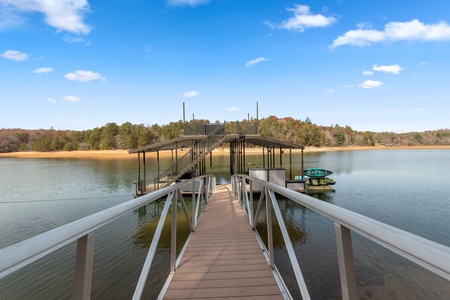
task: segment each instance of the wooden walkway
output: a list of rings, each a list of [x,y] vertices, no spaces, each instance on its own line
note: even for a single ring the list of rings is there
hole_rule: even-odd
[[[217,188],[215,192],[210,199],[201,217],[198,225],[191,239],[166,293],[163,299],[283,299],[282,295],[253,232],[237,199],[231,191],[231,186],[222,186]]]

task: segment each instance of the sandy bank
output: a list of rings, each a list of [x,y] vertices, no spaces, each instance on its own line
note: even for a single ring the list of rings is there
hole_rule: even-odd
[[[93,158],[104,159],[131,158],[135,158],[135,155],[128,154],[128,150],[93,150],[89,151],[68,151],[46,152],[35,152],[37,151],[23,152],[0,153],[0,157],[19,158]]]
[[[102,159],[135,159],[137,154],[129,154],[127,150],[92,150],[90,151],[70,151],[48,152],[34,152],[36,151],[25,152],[0,153],[0,157],[19,158],[79,158]],[[343,147],[305,147],[304,153],[313,152],[350,151],[386,150],[401,150],[440,149],[450,149],[450,145],[448,146],[413,146],[391,147],[381,146],[365,147],[361,146]],[[214,150],[214,155],[229,155],[229,148],[219,149]],[[262,153],[262,148],[246,148],[246,154],[255,153]],[[168,151],[161,151],[159,156],[170,156],[172,152]],[[151,157],[156,156],[156,153],[146,153],[147,157]],[[301,152],[299,150],[293,150],[293,154]]]

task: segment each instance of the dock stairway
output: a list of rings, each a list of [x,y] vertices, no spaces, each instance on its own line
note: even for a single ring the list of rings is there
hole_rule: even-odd
[[[206,138],[197,143],[196,147],[191,149],[181,158],[176,161],[173,165],[164,172],[154,179],[155,186],[159,186],[159,189],[166,187],[174,183],[185,175],[186,173],[195,169],[199,162],[206,158],[213,150],[223,143],[227,136],[224,131],[224,126],[220,126],[212,132],[208,134]],[[178,171],[179,167],[182,170]],[[205,175],[203,174],[197,174],[200,175]]]

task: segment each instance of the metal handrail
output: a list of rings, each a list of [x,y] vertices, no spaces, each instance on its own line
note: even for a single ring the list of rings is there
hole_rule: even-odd
[[[0,250],[0,279],[53,252],[72,242],[77,241],[77,246],[75,267],[73,299],[90,299],[92,274],[94,242],[93,235],[96,230],[126,214],[166,196],[166,203],[162,213],[145,262],[133,299],[139,299],[143,289],[156,249],[170,205],[175,208],[172,212],[172,242],[176,234],[176,201],[179,200],[192,232],[197,224],[197,219],[201,211],[199,203],[207,202],[210,195],[214,192],[216,183],[215,176],[206,175],[194,178],[128,201],[40,234]],[[193,186],[193,214],[191,221],[181,193],[182,188]],[[171,242],[171,274],[175,271],[178,264],[176,260],[176,243]],[[195,191],[195,185],[199,185],[199,189]]]
[[[233,190],[237,195],[239,200],[249,214],[249,221],[254,230],[263,200],[266,200],[266,209],[267,219],[271,218],[272,205],[280,227],[285,227],[276,199],[276,193],[312,210],[333,221],[335,226],[342,294],[343,299],[357,299],[356,280],[351,234],[351,230],[378,244],[445,279],[450,281],[450,247],[445,246],[397,228],[348,210],[297,192],[275,184],[244,175],[232,175],[232,182]],[[281,229],[286,246],[303,299],[309,299],[308,291],[303,279],[289,236]],[[273,241],[271,237],[271,226],[268,226],[268,254],[266,258],[269,264],[280,277],[273,260]],[[253,202],[246,199],[253,199],[252,184],[257,184],[263,187],[256,212],[253,211]],[[248,180],[250,187],[246,188]],[[261,240],[260,244],[264,245]]]

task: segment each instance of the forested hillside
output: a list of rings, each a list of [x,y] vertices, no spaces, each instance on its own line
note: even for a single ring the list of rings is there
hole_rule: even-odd
[[[135,125],[128,122],[119,125],[115,123],[109,123],[101,127],[83,131],[44,129],[35,130],[15,129],[0,129],[0,152],[33,151],[60,151],[130,149],[173,138],[183,133],[183,122],[179,121],[163,125],[154,124],[150,125],[139,124]],[[372,146],[376,145],[397,146],[432,145],[450,145],[450,129],[445,129],[434,131],[402,133],[384,132],[357,131],[348,126],[331,125],[327,126],[320,126],[313,124],[309,118],[298,120],[289,117],[283,118],[271,116],[259,120],[259,131],[261,135],[306,146],[322,147],[345,146]],[[240,129],[248,128],[256,123],[256,119],[230,122],[226,124],[227,131],[235,133]],[[210,124],[209,120],[194,120],[189,122],[189,126],[193,128],[198,124]]]

